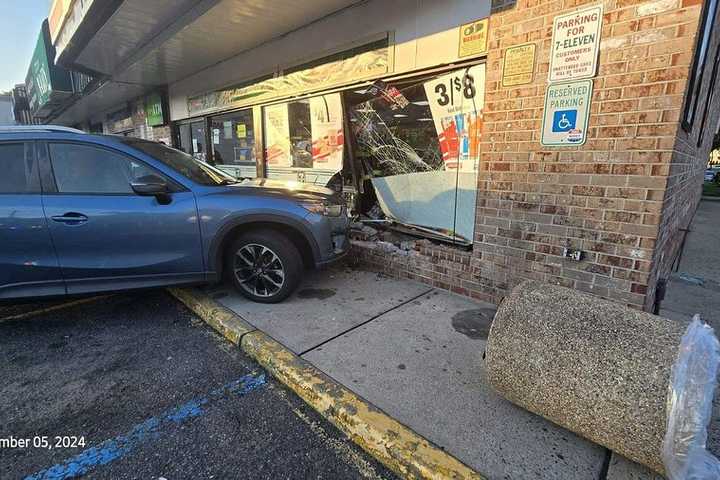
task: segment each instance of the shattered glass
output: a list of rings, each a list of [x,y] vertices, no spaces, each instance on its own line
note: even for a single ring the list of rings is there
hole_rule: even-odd
[[[468,244],[472,242],[474,231],[479,151],[484,79],[484,64],[439,76],[391,87],[383,85],[370,87],[370,98],[358,96],[362,101],[351,104],[350,115],[358,150],[356,154],[369,173],[374,191],[385,216],[402,224],[421,227],[446,235],[460,243]]]

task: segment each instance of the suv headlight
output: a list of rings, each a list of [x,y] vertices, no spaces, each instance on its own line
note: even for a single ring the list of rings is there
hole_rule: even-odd
[[[306,202],[299,204],[304,208],[310,212],[326,216],[333,217],[338,217],[342,215],[344,208],[344,206],[340,204],[330,204],[322,202]]]

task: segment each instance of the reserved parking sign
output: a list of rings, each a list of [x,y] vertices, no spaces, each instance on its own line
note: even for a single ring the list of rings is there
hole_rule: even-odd
[[[591,98],[593,86],[593,80],[581,80],[581,81],[561,83],[548,86],[546,94],[541,144],[547,146],[562,146],[583,145],[586,140]]]

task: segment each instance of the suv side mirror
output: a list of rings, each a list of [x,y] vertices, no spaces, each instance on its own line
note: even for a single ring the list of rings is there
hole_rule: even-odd
[[[169,187],[165,180],[157,176],[151,175],[140,177],[129,185],[137,195],[144,196],[155,196],[161,204],[165,204],[169,203],[170,195],[169,196],[170,191]]]

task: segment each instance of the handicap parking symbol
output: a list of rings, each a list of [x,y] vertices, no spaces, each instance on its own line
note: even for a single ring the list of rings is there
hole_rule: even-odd
[[[575,129],[576,125],[578,110],[563,110],[554,112],[553,117],[552,132],[556,133],[559,132],[566,132]]]

